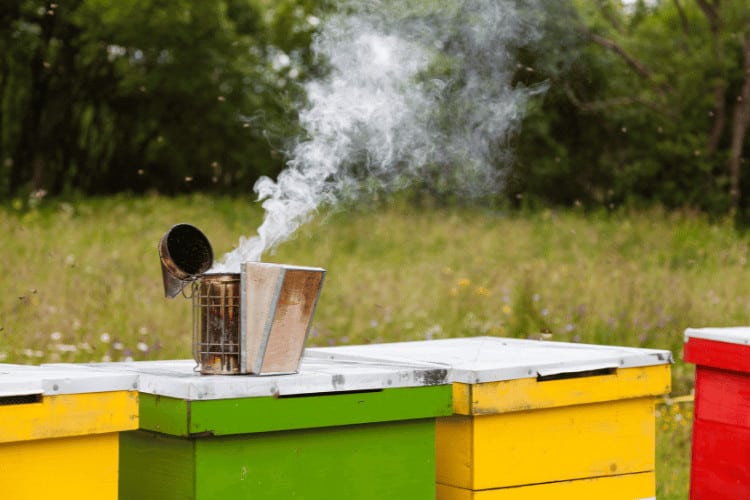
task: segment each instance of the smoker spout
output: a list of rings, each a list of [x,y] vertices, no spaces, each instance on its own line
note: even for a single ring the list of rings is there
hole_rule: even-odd
[[[174,226],[165,233],[160,240],[158,247],[161,265],[165,297],[174,298],[191,282],[195,280],[200,275],[210,269],[213,264],[213,250],[206,236],[197,227],[182,223]]]

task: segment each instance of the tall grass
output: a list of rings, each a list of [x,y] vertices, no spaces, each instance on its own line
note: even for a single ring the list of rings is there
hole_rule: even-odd
[[[729,221],[711,223],[696,213],[659,211],[586,214],[574,211],[541,211],[524,214],[429,207],[418,210],[398,204],[375,211],[345,210],[310,223],[267,260],[325,267],[328,273],[309,344],[326,345],[484,335],[507,336],[671,349],[677,361],[673,368],[674,394],[690,393],[694,372],[680,360],[685,327],[747,324],[750,307],[750,269],[748,265],[748,237],[735,231]],[[71,203],[48,201],[30,209],[18,205],[0,210],[1,255],[4,263],[0,284],[0,362],[28,363],[190,357],[191,305],[185,298],[164,299],[156,242],[173,223],[190,222],[205,230],[218,256],[231,249],[241,234],[252,234],[262,218],[258,206],[243,200],[196,196],[173,199],[116,197]],[[684,493],[690,433],[679,425],[675,435],[662,433],[685,461],[675,461],[675,454],[660,452],[660,491]]]

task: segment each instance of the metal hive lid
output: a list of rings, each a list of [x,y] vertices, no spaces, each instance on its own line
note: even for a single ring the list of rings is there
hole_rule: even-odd
[[[473,337],[355,346],[345,346],[326,348],[312,348],[307,350],[308,356],[318,356],[336,360],[369,358],[392,362],[438,364],[449,369],[449,381],[472,384],[568,373],[573,373],[610,368],[626,368],[659,365],[672,363],[671,351],[650,349],[491,337]]]

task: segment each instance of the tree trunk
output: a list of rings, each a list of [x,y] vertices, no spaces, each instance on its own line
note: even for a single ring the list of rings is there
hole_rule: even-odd
[[[741,167],[745,138],[750,120],[750,29],[744,33],[744,45],[743,49],[744,59],[744,81],[734,109],[732,124],[732,135],[729,164],[730,186],[731,206],[735,211],[739,206],[739,202],[741,197],[740,184]]]
[[[726,94],[727,88],[725,83],[720,83],[715,87],[714,92],[715,109],[714,112],[714,120],[707,147],[708,156],[713,156],[717,150],[726,125]]]
[[[654,81],[653,72],[642,62],[614,41],[596,34],[586,29],[582,29],[583,33],[587,36],[589,40],[606,49],[616,54],[638,75],[653,85],[662,94],[672,91],[672,87],[667,82],[658,83]]]
[[[6,151],[6,144],[4,141],[4,134],[6,115],[7,117],[6,109],[3,109],[2,103],[6,102],[5,95],[9,72],[8,55],[4,54],[0,57],[1,65],[0,68],[0,198],[4,198],[9,194],[8,190],[9,178],[8,172],[10,171],[11,165],[9,155],[9,151]]]
[[[49,64],[45,59],[52,36],[55,16],[48,1],[45,14],[39,22],[42,30],[40,43],[30,62],[31,72],[30,93],[29,104],[22,121],[20,136],[17,144],[10,176],[10,193],[14,192],[28,182],[41,178],[44,168],[43,155],[40,154],[40,130],[44,108],[46,103],[50,77],[48,68]]]

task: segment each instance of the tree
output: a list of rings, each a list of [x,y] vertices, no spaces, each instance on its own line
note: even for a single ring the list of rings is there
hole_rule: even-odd
[[[529,115],[525,129],[531,137],[522,137],[521,179],[529,178],[533,183],[516,183],[516,190],[545,184],[531,169],[533,149],[530,144],[540,144],[563,164],[562,170],[579,179],[566,198],[615,204],[628,199],[655,200],[670,206],[695,206],[715,212],[750,207],[739,195],[750,180],[741,176],[741,166],[748,147],[746,139],[749,116],[745,92],[749,92],[747,39],[749,11],[742,0],[638,2],[630,8],[617,1],[601,0],[593,2],[576,1],[560,16],[551,20],[547,48],[527,58],[525,65],[537,69],[521,81],[550,80],[550,90],[540,111]],[[549,46],[564,45],[563,53],[553,59]],[[578,36],[571,36],[566,26],[572,26]]]
[[[272,173],[282,167],[282,159],[276,150],[289,129],[288,101],[300,98],[292,83],[303,76],[309,64],[308,48],[315,18],[308,16],[315,3],[302,1],[284,1],[272,4],[259,0],[223,0],[209,3],[186,0],[136,0],[124,2],[109,0],[74,0],[58,3],[23,0],[0,13],[0,197],[41,189],[55,193],[70,191],[93,193],[154,189],[170,193],[198,187],[205,189],[249,190],[258,175]]]

